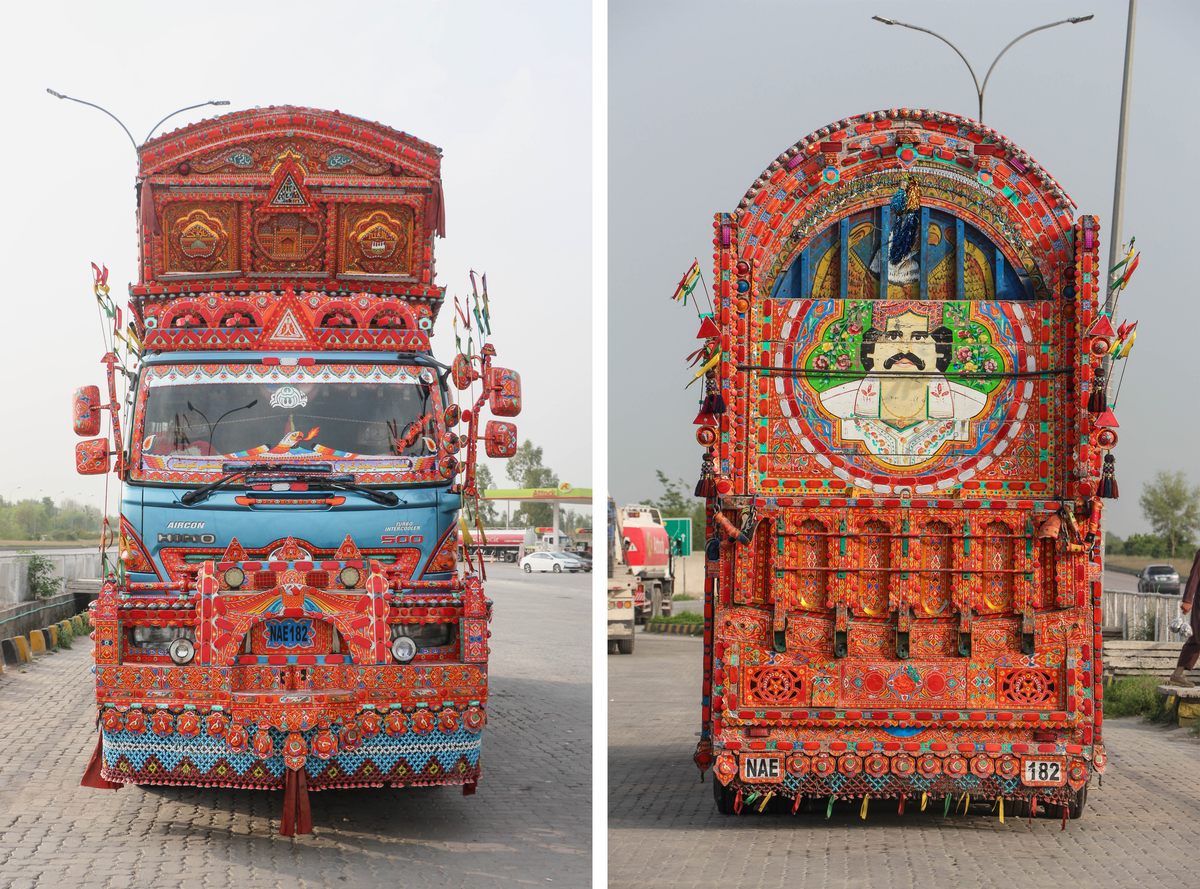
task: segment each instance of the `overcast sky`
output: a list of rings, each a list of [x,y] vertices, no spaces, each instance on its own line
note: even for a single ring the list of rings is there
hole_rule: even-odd
[[[173,117],[167,130],[227,110],[286,103],[337,110],[403,130],[442,148],[448,238],[436,242],[438,280],[451,294],[469,292],[468,269],[488,272],[498,362],[521,371],[526,401],[518,431],[545,449],[545,461],[567,482],[588,487],[591,477],[591,117],[591,14],[588,2],[469,2],[243,4],[199,13],[192,5],[165,3],[30,3],[6,19],[0,63],[6,122],[3,150],[4,187],[0,239],[6,284],[1,295],[6,348],[0,364],[6,434],[0,437],[0,493],[7,498],[50,495],[99,503],[106,481],[75,475],[69,401],[75,385],[102,382],[102,348],[90,286],[90,260],[108,263],[113,295],[125,302],[127,284],[137,276],[134,207],[135,154],[118,126],[95,110],[47,96],[46,86],[103,105],[123,120],[140,142],[155,121],[174,109],[212,98],[229,99],[232,106]],[[447,363],[454,353],[448,306],[435,329],[434,353]]]
[[[987,89],[984,120],[1033,154],[1084,211],[1100,216],[1104,238],[1109,237],[1127,5],[1123,0],[1012,0],[999,6],[954,2],[803,2],[775,0],[641,2],[610,0],[609,113],[609,484],[619,503],[656,495],[655,468],[694,484],[701,459],[691,423],[698,405],[683,358],[695,348],[696,313],[669,300],[675,285],[695,256],[709,277],[713,212],[733,210],[748,187],[776,156],[809,133],[840,118],[885,107],[925,107],[975,117],[976,99],[969,72],[952,50],[927,35],[870,21],[874,13],[936,30],[958,44],[982,78],[993,58],[1013,36],[1038,25],[1091,12],[1095,20],[1034,34],[1014,47],[997,66]],[[1144,259],[1121,303],[1119,315],[1141,320],[1116,411],[1120,424],[1116,467],[1122,498],[1110,505],[1108,529],[1122,535],[1146,529],[1137,500],[1144,482],[1159,470],[1184,469],[1193,483],[1200,482],[1194,341],[1200,322],[1200,299],[1189,263],[1196,257],[1192,178],[1200,129],[1194,105],[1200,82],[1194,59],[1200,28],[1200,6],[1183,0],[1157,0],[1140,4],[1128,135],[1124,235],[1135,234]]]

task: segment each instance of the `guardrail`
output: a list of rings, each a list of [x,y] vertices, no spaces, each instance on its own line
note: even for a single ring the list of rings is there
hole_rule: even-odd
[[[1168,624],[1179,612],[1180,597],[1176,594],[1145,593],[1103,590],[1101,603],[1104,627],[1121,627],[1123,639],[1142,639],[1148,641],[1181,643],[1182,637],[1170,632]]]

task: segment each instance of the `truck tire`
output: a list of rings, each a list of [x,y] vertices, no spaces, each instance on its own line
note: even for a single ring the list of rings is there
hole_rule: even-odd
[[[619,654],[626,655],[632,655],[634,651],[635,639],[632,635],[629,639],[620,639],[616,640],[617,649]]]
[[[718,813],[726,816],[735,815],[734,804],[737,792],[730,787],[722,785],[718,779],[714,775],[710,778],[713,788],[714,799]]]
[[[1069,820],[1077,820],[1082,817],[1086,808],[1088,791],[1088,785],[1085,784],[1080,790],[1075,793],[1073,801],[1067,805],[1068,813]],[[1059,809],[1059,816],[1061,819],[1061,806]]]

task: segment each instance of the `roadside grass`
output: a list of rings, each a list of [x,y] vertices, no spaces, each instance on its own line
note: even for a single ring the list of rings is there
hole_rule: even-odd
[[[77,548],[81,545],[93,546],[98,544],[100,534],[96,533],[83,538],[72,540],[40,540],[36,541],[5,539],[0,539],[0,549],[54,549]]]
[[[652,619],[651,623],[666,624],[703,624],[704,618],[702,614],[695,612],[682,612],[668,617],[657,617]]]
[[[675,593],[671,595],[673,601],[696,601],[699,597],[695,595],[687,593]]]
[[[1118,678],[1105,688],[1104,715],[1114,717],[1141,716],[1152,721],[1164,721],[1168,718],[1164,708],[1165,700],[1157,694],[1157,688],[1163,681],[1159,676],[1133,676]]]
[[[1180,575],[1181,580],[1185,580],[1190,570],[1192,562],[1192,556],[1170,558],[1164,557],[1132,556],[1126,555],[1106,554],[1104,558],[1106,568],[1130,574],[1138,574],[1147,566],[1153,564],[1171,564]]]

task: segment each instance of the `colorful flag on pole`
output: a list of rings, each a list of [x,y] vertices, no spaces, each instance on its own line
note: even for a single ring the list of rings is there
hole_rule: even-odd
[[[681,279],[672,297],[673,301],[680,301],[686,304],[687,297],[691,295],[700,280],[700,270],[698,261],[694,260],[689,269]]]
[[[1110,269],[1109,276],[1110,287],[1114,295],[1125,287],[1140,262],[1140,252],[1135,249],[1135,238],[1131,238],[1126,255]]]

